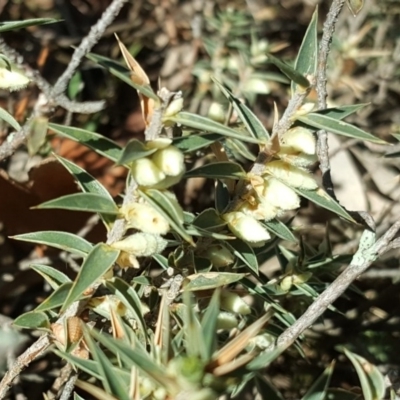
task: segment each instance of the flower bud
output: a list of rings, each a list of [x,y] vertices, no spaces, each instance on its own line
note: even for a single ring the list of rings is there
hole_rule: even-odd
[[[151,149],[162,149],[168,147],[170,144],[171,146],[172,140],[169,138],[164,137],[160,137],[153,140],[149,141],[146,142],[146,148]]]
[[[292,165],[299,167],[307,167],[315,163],[318,159],[317,155],[315,154],[293,153],[293,148],[286,146],[282,145],[278,154],[279,158],[283,161]]]
[[[220,298],[220,307],[226,311],[244,315],[251,313],[251,310],[248,304],[236,293],[231,292],[227,290],[222,290]]]
[[[263,220],[268,221],[274,218],[279,214],[280,210],[276,207],[266,201],[261,197],[258,199],[258,203],[252,204],[245,202],[240,206],[239,210],[245,214],[253,217],[259,220]]]
[[[310,155],[314,155],[316,151],[316,140],[314,134],[309,130],[305,128],[301,127],[296,127],[291,129],[284,133],[281,140],[283,145],[293,149],[293,150],[304,153]]]
[[[245,241],[252,242],[257,242],[262,240],[266,240],[270,239],[270,235],[264,226],[257,221],[254,217],[247,215],[242,212],[232,212],[225,214],[221,217],[227,222],[229,230],[239,238]]]
[[[262,194],[265,201],[280,209],[285,210],[292,210],[296,209],[300,207],[300,197],[290,188],[275,178],[270,177],[265,180]]]
[[[167,176],[178,176],[182,174],[185,170],[184,159],[184,155],[179,149],[171,145],[163,149],[157,151],[151,158],[154,164],[158,167],[160,171]]]
[[[222,311],[218,314],[216,328],[219,329],[226,330],[230,330],[237,327],[238,325],[238,321],[236,317],[233,313]]]
[[[318,186],[316,182],[309,172],[305,170],[291,165],[279,160],[273,161],[267,164],[266,169],[266,173],[271,175],[276,178],[282,181],[289,186],[296,188],[300,188],[304,189],[311,190],[318,188]]]
[[[6,89],[10,91],[22,89],[27,86],[30,81],[23,73],[17,70],[12,67],[11,71],[4,67],[0,67],[0,89]]]
[[[120,212],[123,214],[129,228],[133,228],[139,230],[143,232],[163,235],[169,231],[169,225],[166,219],[150,205],[142,203],[130,203],[129,205],[121,207]]]
[[[183,98],[180,96],[176,95],[174,99],[169,103],[164,112],[163,117],[166,118],[175,116],[178,113],[182,110],[183,106]]]
[[[224,123],[226,118],[227,113],[222,104],[217,102],[213,102],[210,107],[208,113],[207,117],[217,122]]]
[[[303,104],[296,112],[294,116],[294,117],[299,116],[305,115],[311,112],[312,112],[315,107],[315,103],[310,102]]]
[[[165,248],[168,242],[160,236],[148,233],[135,233],[115,243],[111,244],[111,247],[118,249],[135,256],[140,257],[145,257],[161,253]]]
[[[139,186],[153,186],[161,181],[165,178],[165,174],[155,165],[153,161],[147,158],[143,158],[134,161],[131,166],[131,173],[133,178]]]
[[[231,251],[224,246],[217,244],[216,245],[212,245],[207,248],[205,252],[205,256],[210,260],[214,267],[225,267],[231,264],[235,261],[235,258]]]

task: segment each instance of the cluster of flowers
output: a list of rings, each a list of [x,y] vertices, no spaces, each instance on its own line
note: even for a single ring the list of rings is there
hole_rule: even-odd
[[[280,140],[280,148],[273,161],[268,163],[262,176],[253,177],[249,175],[249,179],[252,183],[253,190],[233,212],[226,213],[223,217],[232,233],[253,245],[262,244],[271,237],[269,233],[259,221],[268,221],[283,214],[285,211],[297,209],[300,205],[300,197],[293,188],[298,188],[310,190],[315,190],[319,186],[306,168],[316,161],[316,141],[312,132],[302,127],[294,127],[286,132]]]
[[[120,213],[126,221],[127,228],[132,228],[140,232],[132,234],[121,240],[112,244],[112,247],[121,250],[121,254],[117,263],[122,267],[127,267],[129,266],[138,267],[136,257],[151,256],[149,255],[160,253],[166,248],[167,241],[160,236],[166,234],[170,229],[168,221],[152,206],[140,198],[138,202],[130,203],[120,208]],[[164,194],[170,197],[172,201],[176,201],[174,194],[166,189],[179,181],[185,171],[184,156],[180,150],[171,144],[172,140],[165,138],[161,138],[146,143],[146,146],[149,150],[156,149],[154,153],[147,157],[136,160],[131,164],[131,173],[132,177],[139,186],[164,190]]]

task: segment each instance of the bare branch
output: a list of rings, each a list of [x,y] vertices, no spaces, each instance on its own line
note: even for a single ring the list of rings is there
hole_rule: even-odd
[[[326,72],[326,67],[332,39],[338,17],[345,2],[345,0],[333,0],[325,22],[323,28],[323,34],[319,48],[318,63],[316,88],[318,95],[318,110],[325,109],[327,106],[326,100],[327,96],[326,81],[327,83]],[[331,182],[328,140],[328,133],[324,130],[320,130],[317,134],[318,138],[317,143],[317,153],[320,163],[320,167],[323,177],[323,183],[325,190],[335,199],[332,181]]]
[[[42,336],[21,355],[18,357],[12,366],[6,373],[0,383],[0,399],[4,399],[7,393],[11,386],[13,381],[21,372],[25,368],[35,359],[42,355],[51,344],[49,335],[46,334]]]
[[[114,0],[104,12],[98,21],[91,29],[89,33],[82,41],[79,47],[75,49],[73,56],[67,68],[57,81],[52,91],[52,95],[56,97],[65,92],[68,83],[80,64],[82,60],[86,55],[99,40],[107,28],[113,21],[121,9],[128,0]]]
[[[361,237],[359,247],[350,264],[323,293],[321,293],[300,318],[290,327],[283,332],[277,340],[275,348],[279,348],[283,351],[287,348],[326,311],[326,309],[338,299],[351,284],[381,255],[388,250],[392,248],[393,238],[400,228],[400,221],[398,221],[375,243],[375,233],[369,230],[365,230]],[[393,242],[397,243],[397,239]]]
[[[103,109],[105,104],[105,101],[85,102],[81,103],[72,101],[69,99],[62,93],[56,96],[52,93],[53,89],[51,85],[41,76],[40,72],[32,68],[24,62],[23,56],[15,50],[7,45],[1,37],[0,39],[0,53],[4,54],[12,63],[17,65],[31,81],[35,83],[38,87],[45,95],[49,104],[49,107],[60,106],[71,112],[77,112],[85,114],[95,113]]]

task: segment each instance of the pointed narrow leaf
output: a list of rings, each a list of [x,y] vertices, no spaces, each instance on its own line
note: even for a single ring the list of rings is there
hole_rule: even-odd
[[[298,72],[304,76],[309,75],[315,76],[317,70],[318,48],[317,27],[318,29],[318,7],[314,12],[311,20],[309,24],[298,53],[295,63],[295,68]],[[291,87],[292,92],[292,96],[294,95],[296,88],[295,82],[292,82]]]
[[[220,290],[218,289],[214,291],[214,292],[211,300],[203,317],[201,321],[202,335],[204,339],[206,353],[206,360],[208,361],[211,357],[215,350],[216,340],[217,337],[216,333],[216,329],[218,316],[220,312]]]
[[[183,238],[190,243],[193,243],[193,239],[191,237],[186,231],[183,226],[183,212],[178,202],[174,199],[166,195],[161,191],[153,189],[149,189],[147,190],[138,190],[141,196],[147,200],[169,223],[172,228]]]
[[[51,130],[60,135],[68,138],[86,146],[92,149],[99,154],[115,162],[119,159],[122,151],[121,147],[113,141],[101,135],[87,130],[51,123],[47,124]]]
[[[173,145],[175,146],[183,152],[190,152],[195,151],[204,147],[208,146],[217,141],[224,139],[223,135],[215,133],[205,133],[203,134],[192,134],[176,138],[173,141]]]
[[[326,116],[337,120],[341,120],[354,113],[368,105],[370,104],[366,103],[363,103],[363,104],[340,106],[325,109],[313,112],[315,114],[325,115]]]
[[[48,246],[57,248],[68,252],[77,254],[81,256],[86,256],[90,252],[93,247],[93,245],[82,237],[75,235],[71,233],[58,231],[42,231],[38,232],[35,232],[13,236],[10,238],[17,240],[34,243],[42,244]]]
[[[30,268],[41,275],[51,287],[55,290],[65,283],[71,282],[70,278],[60,271],[56,269],[46,265],[34,264],[30,264]]]
[[[292,67],[291,66],[269,54],[268,56],[268,60],[267,61],[273,64],[281,70],[281,72],[285,74],[286,76],[297,84],[305,88],[307,88],[311,85],[307,78],[305,78],[302,74]]]
[[[81,268],[71,289],[67,299],[64,304],[62,310],[64,310],[81,296],[86,290],[106,273],[111,268],[118,257],[119,251],[112,248],[104,244],[101,243],[96,245],[88,255],[81,267]]]
[[[20,328],[33,329],[46,329],[50,328],[50,323],[49,319],[45,313],[36,311],[30,311],[19,316],[13,321],[13,325]]]
[[[269,221],[263,222],[263,225],[270,231],[278,237],[284,240],[297,243],[299,241],[298,240],[294,235],[290,229],[281,221],[277,219],[274,219]]]
[[[207,132],[217,133],[229,138],[236,139],[240,140],[244,142],[255,143],[260,143],[261,141],[254,138],[250,136],[247,136],[240,132],[208,118],[186,112],[182,112],[172,117],[168,117],[168,120],[184,126],[200,130],[200,131]]]
[[[139,297],[133,287],[118,277],[114,277],[113,279],[106,282],[106,286],[112,293],[118,297],[118,298],[135,317],[141,329],[146,336],[147,334],[146,325],[143,318],[142,312],[142,308],[141,303]]]
[[[199,273],[187,276],[184,280],[182,286],[185,291],[199,291],[213,289],[227,285],[239,281],[246,275],[242,273],[209,272],[205,273]]]
[[[285,400],[275,387],[269,382],[267,380],[263,375],[259,374],[258,374],[255,379],[258,392],[260,396],[261,400]]]
[[[82,191],[87,193],[91,193],[100,195],[113,201],[113,199],[111,195],[105,187],[101,183],[88,173],[82,168],[68,160],[60,156],[54,155],[66,169],[73,175]]]
[[[316,190],[309,190],[297,188],[291,188],[302,196],[308,199],[319,206],[331,211],[351,222],[356,222],[345,209],[331,197],[330,198],[329,194],[320,188]]]
[[[55,155],[60,162],[70,173],[74,177],[82,191],[87,193],[91,193],[100,195],[113,201],[112,197],[105,187],[101,183],[88,173],[82,168],[68,160],[62,157]],[[111,215],[107,214],[102,214],[101,217],[107,227],[114,221],[115,217]]]
[[[99,373],[98,372],[97,363],[93,360],[89,360],[80,358],[73,355],[69,353],[61,351],[57,349],[54,349],[53,352],[62,359],[66,360],[67,361],[72,365],[76,366],[76,367],[94,377],[97,379],[101,379],[101,377]]]
[[[239,117],[242,122],[246,127],[249,133],[254,137],[261,140],[269,139],[270,136],[267,130],[261,122],[249,108],[237,98],[233,95],[231,91],[229,90],[214,78],[213,80],[218,86],[221,91],[227,98],[232,105]]]
[[[323,400],[327,399],[327,390],[328,390],[331,378],[334,368],[334,363],[331,363],[331,365],[325,369],[322,375],[318,378],[307,392],[303,397],[302,400]]]
[[[355,126],[343,121],[340,121],[329,116],[316,113],[309,113],[302,116],[297,116],[296,119],[311,127],[326,130],[330,132],[349,137],[357,139],[370,141],[376,143],[385,144],[386,142],[359,128],[355,127]]]
[[[157,150],[156,148],[152,149],[148,149],[143,142],[138,140],[134,139],[130,141],[123,149],[120,157],[116,164],[122,165],[130,163],[138,159],[146,157],[156,152]]]
[[[46,311],[54,309],[62,306],[66,300],[71,289],[74,283],[70,281],[65,283],[64,283],[58,287],[55,291],[36,308],[36,311]]]
[[[213,179],[243,179],[246,177],[246,173],[241,165],[231,162],[214,162],[191,170],[185,173],[184,178],[203,177]]]
[[[112,74],[134,88],[141,93],[147,97],[151,98],[156,101],[160,101],[154,92],[150,85],[146,84],[141,85],[131,79],[132,72],[120,63],[106,57],[98,55],[93,53],[90,53],[85,56],[89,59],[97,63],[106,69]]]
[[[157,384],[168,389],[172,388],[176,389],[174,380],[165,374],[165,370],[152,360],[148,354],[144,351],[139,342],[136,342],[134,347],[126,344],[119,340],[114,339],[107,334],[98,332],[94,330],[91,333],[94,338],[104,345],[103,346],[115,354],[118,354],[123,362],[130,368],[136,366],[152,379]]]
[[[246,243],[238,239],[233,240],[225,241],[225,244],[232,250],[234,255],[240,259],[249,269],[254,275],[258,276],[258,262],[257,258],[254,253],[253,249]]]
[[[28,19],[21,21],[8,21],[0,22],[0,33],[6,32],[7,31],[16,30],[32,26],[39,25],[54,23],[59,22],[59,20],[51,18],[36,18],[34,19]]]
[[[78,193],[74,194],[68,195],[52,200],[48,201],[33,208],[42,209],[62,209],[97,213],[104,214],[112,214],[116,215],[119,211],[114,201],[101,195],[90,193]]]
[[[350,360],[355,368],[360,381],[363,394],[365,400],[379,400],[383,399],[385,394],[386,388],[385,384],[384,377],[377,367],[362,357],[344,348],[344,352]]]
[[[19,131],[21,128],[20,124],[15,120],[13,116],[6,111],[6,110],[1,107],[0,108],[0,119],[4,120],[6,122],[13,128],[17,131]]]
[[[116,396],[120,400],[130,400],[130,397],[128,393],[128,389],[125,384],[120,375],[115,371],[111,362],[108,358],[100,348],[94,341],[86,328],[84,331],[85,342],[89,348],[92,356],[97,365],[97,367],[99,374],[102,378],[102,383],[104,388],[108,393]]]

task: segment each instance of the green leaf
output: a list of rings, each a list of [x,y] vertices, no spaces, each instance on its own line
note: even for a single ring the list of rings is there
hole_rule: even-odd
[[[341,120],[354,113],[368,105],[370,105],[367,103],[363,103],[365,104],[350,105],[344,106],[339,106],[331,108],[329,108],[312,112],[315,114],[325,115],[326,116],[337,120]]]
[[[115,354],[117,354],[130,370],[133,366],[137,367],[150,377],[156,384],[173,391],[177,389],[174,380],[165,374],[165,369],[160,366],[152,360],[146,351],[145,351],[137,340],[134,347],[128,345],[119,340],[114,339],[105,333],[94,330],[91,333],[94,338],[104,345],[103,346]]]
[[[46,202],[32,208],[41,209],[62,209],[80,211],[91,212],[103,214],[112,214],[116,215],[119,211],[114,201],[101,195],[90,193],[77,193],[68,195]]]
[[[86,146],[92,149],[99,154],[115,162],[119,159],[122,151],[121,147],[113,141],[101,135],[87,130],[51,123],[47,124],[51,130],[60,135],[68,138]]]
[[[73,285],[73,282],[69,281],[62,284],[45,300],[41,303],[39,305],[36,309],[36,311],[46,311],[54,309],[62,306],[68,297],[68,295]]]
[[[238,239],[233,240],[225,241],[225,245],[229,247],[235,256],[242,260],[244,264],[248,267],[251,273],[257,276],[259,267],[257,258],[254,253],[253,249],[246,243]]]
[[[94,360],[89,360],[78,357],[66,352],[61,351],[57,349],[54,349],[53,352],[62,359],[66,360],[72,365],[76,366],[76,367],[97,379],[102,379],[98,371],[97,364]]]
[[[217,133],[229,138],[236,139],[240,140],[244,142],[255,143],[260,143],[260,141],[250,136],[243,135],[241,132],[228,127],[220,123],[214,121],[208,118],[186,112],[182,112],[172,117],[168,117],[168,120],[184,126],[200,130],[200,131],[207,132]]]
[[[1,107],[0,108],[0,119],[1,119],[8,123],[14,130],[19,131],[21,130],[21,127],[19,123],[15,120],[13,116],[6,111],[6,110]]]
[[[200,177],[204,177],[214,179],[243,179],[246,177],[246,173],[241,165],[231,162],[215,162],[196,168],[195,168],[185,173],[184,178]]]
[[[140,85],[134,82],[131,78],[132,72],[120,63],[106,57],[98,55],[93,53],[90,53],[85,56],[89,59],[97,63],[106,69],[112,74],[134,88],[142,94],[149,98],[151,98],[157,102],[159,101],[158,97],[154,92],[150,85]]]
[[[327,390],[326,400],[362,400],[362,396],[361,394],[357,394],[353,392],[338,388],[332,388]]]
[[[346,122],[338,120],[328,116],[316,113],[309,113],[302,116],[296,116],[296,119],[300,121],[305,124],[314,128],[323,129],[333,133],[357,139],[370,141],[381,144],[385,144],[386,142],[374,136],[369,133]]]
[[[176,200],[166,195],[161,191],[154,189],[138,189],[138,191],[142,197],[148,201],[168,222],[173,229],[177,233],[189,243],[193,244],[193,240],[183,227],[183,213],[182,209],[179,204]]]
[[[51,287],[55,290],[65,283],[71,282],[70,278],[60,271],[56,269],[46,265],[34,264],[30,264],[30,268],[31,268],[42,276]]]
[[[111,268],[118,257],[119,251],[112,248],[104,244],[101,243],[96,245],[88,255],[81,267],[67,299],[63,306],[62,311],[66,310],[69,306],[81,296],[86,290],[106,273]]]
[[[7,31],[16,30],[32,26],[41,25],[59,22],[59,20],[51,18],[38,18],[34,19],[28,19],[21,21],[10,21],[0,22],[0,33],[6,32]]]
[[[195,226],[204,229],[210,230],[214,229],[218,229],[226,225],[226,223],[220,216],[216,211],[215,209],[211,208],[207,209],[206,209],[196,216],[192,223]]]
[[[307,78],[306,78],[299,72],[295,69],[289,65],[281,61],[273,56],[269,54],[268,56],[268,60],[267,61],[273,64],[279,68],[286,76],[297,84],[307,89],[310,85],[310,83]]]
[[[152,149],[148,149],[143,142],[138,140],[134,139],[129,141],[127,145],[123,148],[122,153],[116,164],[123,165],[128,164],[134,161],[148,156],[154,154],[157,150],[156,148]]]
[[[228,189],[226,183],[223,182],[218,180],[216,183],[215,192],[215,207],[218,213],[223,214],[230,201],[230,194]]]
[[[48,246],[57,248],[72,253],[77,254],[81,256],[86,256],[91,250],[94,246],[89,242],[81,237],[71,233],[58,231],[41,231],[39,232],[35,232],[13,236],[10,238],[17,240],[34,243],[42,244]]]
[[[318,51],[318,40],[317,36],[318,22],[318,8],[316,8],[306,32],[303,38],[294,66],[296,71],[300,73],[303,76],[310,75],[315,76],[317,71]],[[292,82],[291,87],[292,93],[292,97],[296,90],[296,86],[295,82]]]
[[[113,201],[112,197],[105,187],[97,180],[83,169],[70,161],[62,157],[55,155],[55,156],[59,161],[70,173],[74,177],[82,191],[86,193],[91,193],[100,195],[103,197],[107,198],[111,201]],[[107,214],[102,214],[101,216],[106,226],[109,226],[115,220],[114,216]]]
[[[211,300],[203,317],[201,321],[202,335],[204,339],[205,348],[206,354],[206,361],[210,360],[212,355],[216,348],[216,328],[217,324],[218,316],[220,312],[220,292],[217,288],[214,292]]]
[[[260,355],[255,358],[250,362],[247,364],[246,369],[253,371],[264,369],[280,356],[283,350],[279,348],[273,349],[275,350],[261,352]]]
[[[348,214],[346,210],[331,197],[330,198],[329,194],[320,188],[316,190],[309,190],[290,187],[300,195],[308,199],[321,207],[331,211],[351,222],[355,222],[355,220]]]
[[[146,325],[143,318],[142,311],[142,306],[139,297],[133,287],[129,285],[124,281],[117,277],[115,277],[111,280],[106,280],[106,286],[126,307],[136,319],[139,324],[141,329],[146,337],[147,334]]]
[[[365,400],[379,400],[383,399],[386,391],[384,377],[377,367],[369,362],[364,358],[344,348],[344,352],[350,360],[355,368],[360,381],[363,394]]]
[[[294,235],[290,229],[281,221],[277,219],[275,219],[268,221],[264,222],[260,221],[266,228],[278,237],[284,240],[297,243],[299,241],[298,240]]]
[[[220,83],[215,77],[213,80],[217,85],[221,91],[227,98],[232,105],[239,117],[242,122],[246,127],[247,131],[255,138],[262,140],[269,139],[270,136],[267,130],[261,122],[250,109],[237,98],[233,95],[231,91]]]
[[[334,363],[331,363],[331,365],[325,369],[321,376],[317,379],[311,387],[303,397],[302,400],[323,400],[327,399],[327,392],[330,382],[331,378],[334,368]]]
[[[183,296],[183,302],[186,307],[184,309],[184,323],[183,330],[186,340],[186,351],[188,356],[199,357],[204,361],[208,361],[208,356],[204,339],[202,332],[201,325],[198,318],[191,300],[191,295],[188,291],[184,291]]]
[[[284,399],[277,389],[269,382],[267,380],[263,375],[259,374],[257,374],[255,378],[256,385],[257,387],[258,393],[260,396],[261,400],[284,400]]]
[[[50,322],[48,316],[44,312],[30,311],[19,316],[14,320],[13,325],[20,328],[33,329],[50,329]]]
[[[112,364],[108,358],[100,348],[93,340],[87,329],[85,327],[84,332],[85,342],[87,345],[93,358],[96,363],[99,374],[102,378],[101,380],[104,388],[107,393],[117,396],[118,399],[123,400],[130,400],[129,392],[128,388],[125,383],[121,378],[121,377],[114,369]]]
[[[184,280],[182,286],[185,291],[197,291],[213,289],[227,285],[239,281],[247,274],[239,273],[211,272],[208,272],[206,273],[200,273],[187,276]]]
[[[186,136],[178,137],[173,140],[173,145],[175,146],[183,152],[192,152],[208,146],[217,141],[224,139],[223,135],[215,133],[207,133],[199,134],[191,134]]]

